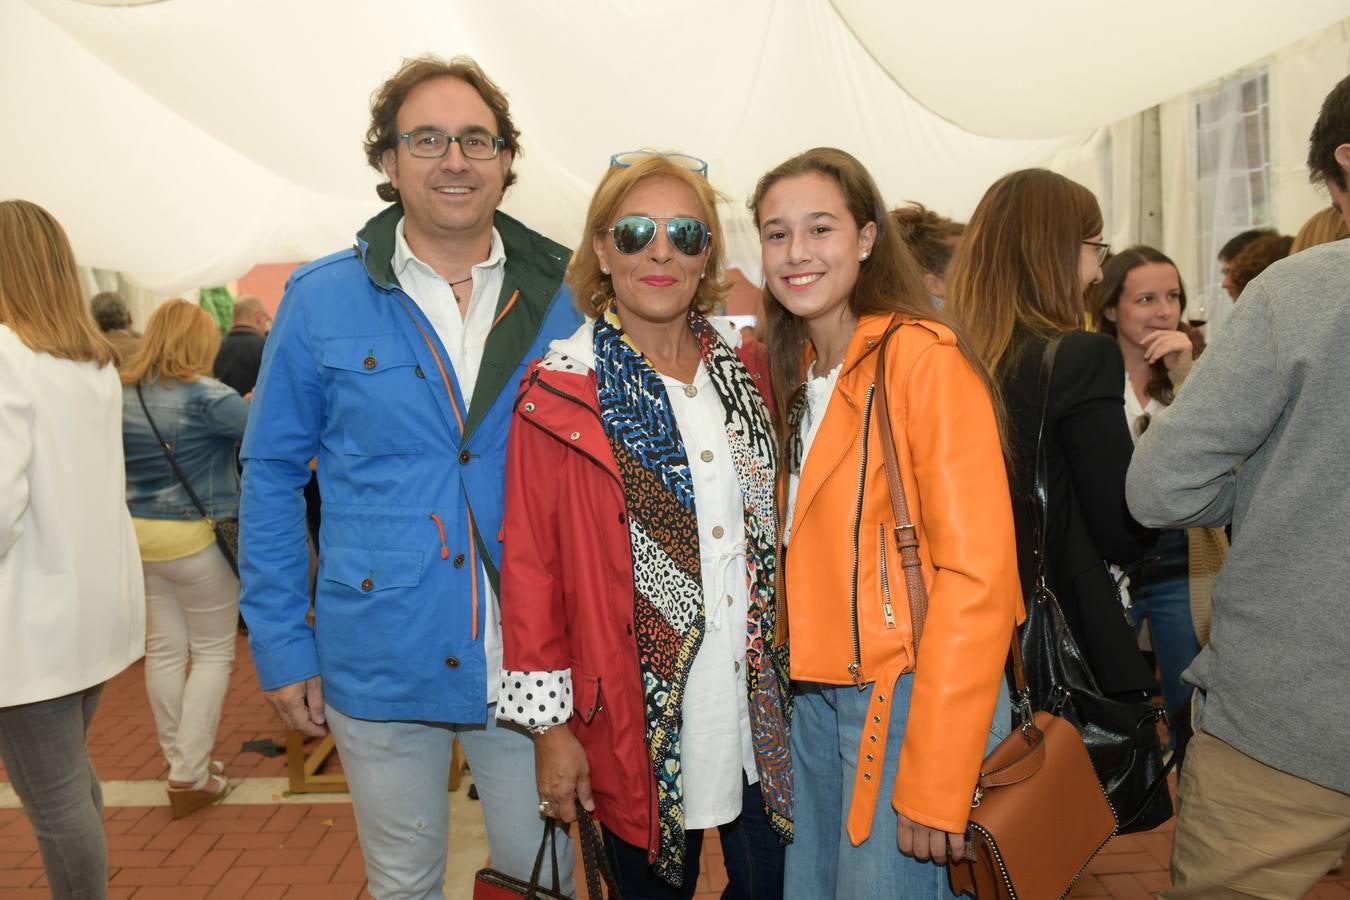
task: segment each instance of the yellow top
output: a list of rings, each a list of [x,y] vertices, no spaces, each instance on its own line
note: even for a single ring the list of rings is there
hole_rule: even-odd
[[[143,562],[161,562],[179,559],[201,551],[214,543],[214,532],[209,521],[205,519],[154,519],[133,517],[133,523]]]

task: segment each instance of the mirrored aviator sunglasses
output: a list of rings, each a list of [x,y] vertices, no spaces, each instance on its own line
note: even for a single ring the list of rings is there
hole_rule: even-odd
[[[635,254],[646,248],[655,238],[658,224],[663,223],[668,240],[675,249],[686,256],[698,256],[707,248],[711,233],[706,223],[692,217],[677,217],[656,219],[646,216],[631,215],[620,218],[610,230],[616,250],[625,255]]]

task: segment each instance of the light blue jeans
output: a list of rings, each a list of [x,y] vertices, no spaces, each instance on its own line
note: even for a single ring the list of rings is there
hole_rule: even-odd
[[[846,830],[859,746],[871,693],[851,687],[798,682],[794,699],[791,746],[794,769],[794,839],[785,852],[785,900],[859,900],[863,898],[951,898],[945,868],[900,854],[897,844],[898,815],[890,804],[909,710],[913,674],[902,677],[895,687],[886,747],[886,760],[870,837],[854,848]],[[1011,731],[1011,708],[1006,689],[1001,688],[985,752],[991,749]]]
[[[64,696],[28,704],[0,708],[0,756],[35,832],[51,895],[56,900],[103,900],[108,894],[108,849],[104,828],[101,786],[86,750],[86,736],[102,692],[102,684]]]
[[[481,800],[493,868],[528,882],[543,834],[544,821],[539,812],[532,742],[527,734],[510,726],[498,727],[495,704],[486,708],[486,725],[455,725],[400,721],[381,722],[349,718],[328,704],[325,711],[349,785],[371,893],[378,900],[418,900],[443,897],[450,824],[447,786],[454,738],[460,738]],[[572,870],[574,857],[570,836],[560,832],[557,847],[562,892],[574,897]],[[452,873],[456,881],[469,882],[474,872]],[[544,876],[547,887],[549,865],[545,862]]]

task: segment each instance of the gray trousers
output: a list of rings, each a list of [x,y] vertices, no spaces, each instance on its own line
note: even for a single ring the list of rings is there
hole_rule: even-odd
[[[50,889],[55,900],[102,900],[107,897],[108,863],[101,788],[85,747],[86,735],[102,691],[102,685],[49,700],[0,708],[0,757],[35,832]]]

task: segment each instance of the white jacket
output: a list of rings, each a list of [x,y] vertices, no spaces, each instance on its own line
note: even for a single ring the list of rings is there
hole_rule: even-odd
[[[63,360],[27,348],[6,325],[0,324],[0,707],[51,699],[99,684],[118,673],[145,653],[144,583],[137,544],[125,500],[121,387],[115,367]]]

